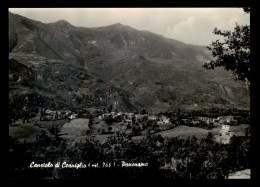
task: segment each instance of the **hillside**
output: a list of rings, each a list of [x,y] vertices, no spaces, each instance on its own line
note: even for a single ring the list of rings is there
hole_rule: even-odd
[[[86,107],[110,108],[114,110],[125,111],[139,111],[144,108],[151,112],[160,112],[179,108],[185,110],[199,110],[205,108],[226,108],[249,109],[249,96],[242,82],[235,81],[229,78],[230,73],[220,69],[213,71],[202,69],[202,63],[212,58],[205,47],[187,44],[146,31],[141,31],[119,23],[105,27],[91,28],[76,27],[63,20],[52,23],[46,24],[23,17],[9,12],[9,103],[16,103],[19,99],[28,96],[32,99],[31,108],[45,107],[50,108],[66,108],[76,110]]]

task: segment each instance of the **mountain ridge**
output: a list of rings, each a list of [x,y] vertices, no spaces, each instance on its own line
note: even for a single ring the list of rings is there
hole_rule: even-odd
[[[109,26],[92,28],[76,27],[63,20],[46,24],[13,14],[9,12],[9,57],[34,70],[33,90],[36,98],[45,98],[49,106],[61,108],[65,106],[75,108],[86,107],[109,108],[122,111],[139,111],[145,108],[151,112],[160,112],[180,108],[186,110],[199,110],[205,108],[249,108],[249,97],[242,82],[230,80],[229,73],[220,68],[215,71],[209,71],[202,68],[202,63],[212,58],[204,46],[191,45],[150,32],[145,32],[117,23]],[[21,84],[20,89],[24,89]]]

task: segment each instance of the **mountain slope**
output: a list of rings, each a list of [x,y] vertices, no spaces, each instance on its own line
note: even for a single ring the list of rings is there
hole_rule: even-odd
[[[186,110],[218,107],[223,108],[249,108],[249,97],[243,83],[229,79],[229,73],[220,68],[214,71],[204,70],[201,64],[211,58],[205,47],[190,45],[149,32],[139,30],[120,24],[116,24],[105,27],[91,28],[75,27],[63,20],[54,23],[46,24],[17,15],[9,13],[9,57],[33,71],[34,82],[30,88],[37,96],[50,99],[48,106],[59,108],[65,107],[70,108],[78,108],[88,106],[106,108],[112,106],[113,110],[128,111],[140,110],[144,108],[151,112],[159,112],[181,108]],[[19,89],[26,89],[22,84]]]

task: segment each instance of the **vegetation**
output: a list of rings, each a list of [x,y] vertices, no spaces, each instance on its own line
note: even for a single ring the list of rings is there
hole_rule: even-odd
[[[9,178],[28,178],[33,176],[39,178],[80,178],[96,180],[106,178],[106,175],[114,179],[123,179],[128,180],[133,179],[147,179],[150,177],[156,177],[151,179],[165,179],[163,180],[192,178],[193,179],[206,179],[223,178],[227,177],[229,173],[247,168],[250,168],[250,134],[244,137],[233,137],[230,144],[225,145],[214,142],[211,132],[206,138],[198,139],[193,136],[186,139],[177,138],[164,138],[159,135],[149,135],[138,141],[132,140],[130,135],[121,132],[117,132],[111,136],[102,144],[91,136],[87,136],[85,140],[78,143],[70,144],[57,137],[53,139],[48,138],[44,132],[37,142],[18,144],[14,139],[10,138],[9,143],[9,152],[12,162],[9,172]],[[82,163],[86,164],[87,168],[75,169],[47,168],[27,168],[33,160],[36,163],[43,163],[47,161],[54,163],[59,162]],[[133,168],[121,167],[122,161],[130,163],[148,163],[148,167]],[[110,164],[108,168],[104,163]],[[98,164],[98,168],[94,167],[95,164]],[[20,159],[15,159],[18,155]]]
[[[213,33],[224,37],[224,43],[219,40],[212,42],[211,46],[206,47],[212,52],[213,57],[216,57],[216,60],[213,60],[208,63],[204,64],[204,67],[208,69],[213,69],[216,67],[223,67],[227,70],[233,72],[235,76],[235,79],[245,81],[250,84],[251,79],[250,68],[250,26],[246,25],[244,26],[236,24],[233,32],[229,31],[222,31],[216,28],[214,29]],[[243,10],[247,13],[250,13],[250,9],[247,8]]]

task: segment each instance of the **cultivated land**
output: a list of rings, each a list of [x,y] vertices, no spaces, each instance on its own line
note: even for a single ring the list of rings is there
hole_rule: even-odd
[[[200,138],[202,137],[206,137],[209,131],[210,133],[211,131],[212,130],[208,130],[196,127],[191,127],[182,125],[177,127],[176,127],[173,129],[168,130],[156,133],[162,135],[162,137],[178,137],[178,136],[186,138],[185,137],[193,136],[193,135]]]
[[[64,124],[60,131],[61,137],[72,136],[78,136],[85,135],[87,130],[89,130],[89,125],[88,127],[89,119],[74,119],[69,122]]]

